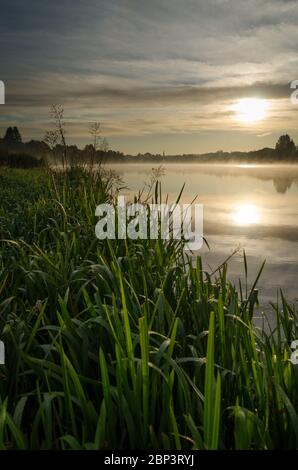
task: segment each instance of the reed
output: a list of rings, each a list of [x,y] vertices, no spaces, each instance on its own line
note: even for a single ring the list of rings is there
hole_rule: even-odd
[[[93,173],[80,169],[69,169],[64,172],[2,169],[0,175],[0,333],[6,347],[6,364],[0,367],[0,449],[286,449],[298,447],[298,367],[290,362],[291,342],[298,338],[298,319],[296,310],[281,295],[281,305],[271,305],[275,325],[260,330],[253,324],[254,286],[244,294],[228,281],[226,264],[212,275],[203,271],[200,257],[195,262],[184,254],[182,243],[159,240],[122,240],[98,241],[94,234],[96,204],[112,200],[121,183],[111,174]],[[159,198],[159,191],[154,189],[153,197]]]

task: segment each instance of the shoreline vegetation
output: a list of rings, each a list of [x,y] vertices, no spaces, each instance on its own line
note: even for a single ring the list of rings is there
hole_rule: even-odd
[[[100,123],[94,123],[90,128],[91,143],[81,149],[74,145],[67,145],[65,126],[63,119],[63,108],[54,106],[52,112],[54,116],[54,130],[47,132],[43,141],[34,140],[24,143],[17,127],[9,127],[0,142],[0,166],[6,166],[20,168],[28,168],[44,166],[71,165],[83,164],[92,165],[105,163],[147,163],[160,165],[167,163],[199,163],[204,164],[208,163],[227,164],[236,163],[240,164],[263,163],[298,163],[298,150],[294,142],[288,134],[280,136],[274,148],[265,147],[261,149],[244,152],[238,151],[225,152],[221,150],[202,154],[195,154],[171,155],[146,153],[135,155],[127,155],[122,152],[109,149],[109,145],[106,139],[101,136]]]
[[[228,262],[212,274],[204,271],[199,256],[195,265],[183,252],[183,242],[158,240],[98,240],[94,234],[96,204],[114,201],[122,185],[117,175],[101,167],[96,171],[74,167],[59,171],[48,169],[0,169],[0,334],[6,350],[6,364],[0,366],[0,449],[294,449],[298,447],[298,366],[291,362],[291,343],[298,338],[298,313],[280,293],[280,305],[270,305],[276,326],[259,329],[254,325],[253,318],[256,301],[255,290],[262,266],[253,285],[247,286],[247,261],[244,253],[244,280],[237,288],[228,281]],[[152,182],[146,195],[157,203],[161,200],[158,180]]]

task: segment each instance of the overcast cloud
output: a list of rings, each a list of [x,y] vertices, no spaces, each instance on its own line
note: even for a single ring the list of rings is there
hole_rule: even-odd
[[[298,58],[296,49],[298,42],[298,7],[296,1],[274,0],[161,0],[105,0],[63,0],[46,3],[35,0],[12,0],[1,6],[0,27],[1,60],[0,77],[6,84],[6,105],[1,107],[0,124],[3,130],[7,124],[18,124],[25,136],[41,138],[48,123],[48,108],[53,103],[63,103],[69,123],[69,139],[82,144],[86,142],[89,122],[95,119],[101,121],[112,146],[126,151],[145,150],[160,151],[165,141],[169,152],[196,151],[237,148],[241,149],[272,145],[279,133],[286,131],[297,137],[295,122],[298,110],[290,101],[290,82],[298,77]],[[251,96],[270,99],[270,117],[254,126],[246,127],[236,122],[231,109],[237,99]],[[181,134],[188,134],[188,141],[184,138],[178,139]]]

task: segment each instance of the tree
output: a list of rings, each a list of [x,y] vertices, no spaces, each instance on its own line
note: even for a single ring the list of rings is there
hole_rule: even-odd
[[[17,127],[14,127],[13,130],[13,135],[15,143],[22,143],[22,138],[20,133]]]
[[[7,144],[20,144],[22,143],[22,139],[19,131],[17,127],[8,127],[5,134],[4,138],[4,142]]]
[[[276,148],[277,154],[279,159],[286,159],[291,157],[294,156],[294,155],[296,151],[296,147],[294,142],[287,133],[284,135],[280,136],[276,144]]]

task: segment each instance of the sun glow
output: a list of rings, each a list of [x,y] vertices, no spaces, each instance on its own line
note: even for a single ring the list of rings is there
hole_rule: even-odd
[[[235,207],[235,211],[233,212],[232,216],[234,223],[234,224],[242,226],[251,225],[259,223],[261,219],[261,215],[259,207],[256,206],[252,204],[240,204]]]
[[[250,98],[245,98],[247,99],[242,99],[238,101],[238,102],[234,107],[236,118],[239,122],[252,123],[260,121],[266,118],[269,107],[268,101],[264,99]]]

